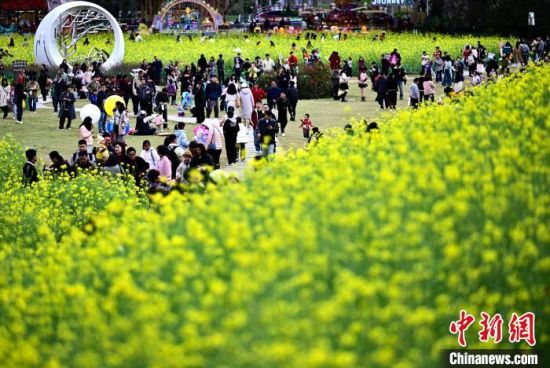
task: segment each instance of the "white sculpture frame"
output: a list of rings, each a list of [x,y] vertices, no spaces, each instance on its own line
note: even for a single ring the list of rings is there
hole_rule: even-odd
[[[65,57],[61,53],[59,49],[57,33],[61,26],[61,22],[65,22],[67,18],[63,16],[75,12],[84,12],[89,11],[100,15],[106,19],[110,25],[110,29],[114,35],[114,49],[105,62],[102,63],[102,69],[105,71],[123,62],[124,54],[124,37],[121,29],[117,21],[108,11],[96,4],[84,1],[73,1],[58,6],[49,12],[44,18],[40,24],[35,34],[34,45],[35,63],[40,65],[44,64],[49,67],[56,68],[60,65]],[[91,32],[96,31],[100,28],[92,25],[86,29],[86,21],[72,26],[83,28],[72,41],[74,45],[78,39]],[[107,30],[103,28],[100,30]]]

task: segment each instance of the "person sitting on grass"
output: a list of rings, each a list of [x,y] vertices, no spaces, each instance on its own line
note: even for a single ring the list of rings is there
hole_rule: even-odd
[[[148,190],[148,194],[151,195],[158,193],[165,195],[169,194],[171,187],[161,181],[161,174],[157,169],[152,169],[147,172]]]
[[[94,169],[97,167],[94,163],[89,160],[89,155],[87,152],[83,151],[79,151],[78,154],[78,158],[72,167],[73,171],[78,174],[79,171],[86,171]]]
[[[140,186],[142,181],[146,174],[149,168],[149,164],[141,157],[137,155],[136,149],[132,147],[129,147],[126,152],[129,159],[129,172],[134,176],[137,186]]]
[[[192,155],[191,162],[190,160],[188,169],[184,173],[184,177],[185,181],[193,184],[200,183],[200,182],[204,183],[208,182],[209,174],[213,169],[215,167],[214,160],[207,152],[205,147],[203,144],[192,141],[189,146],[189,149]]]
[[[181,162],[176,171],[176,183],[178,184],[185,183],[185,179],[184,177],[186,170],[190,167],[190,163],[193,156],[191,152],[190,151],[186,151],[182,154],[181,158]]]
[[[23,167],[23,183],[25,186],[29,186],[39,181],[38,174],[36,169],[35,164],[37,160],[37,151],[34,149],[27,149],[25,155],[27,160]]]
[[[323,134],[319,129],[318,127],[313,127],[312,129],[312,133],[308,140],[308,144],[317,143],[322,136]]]
[[[78,154],[81,152],[85,152],[88,154],[90,163],[95,161],[95,159],[94,154],[89,152],[86,140],[82,139],[78,141],[78,150],[74,153],[73,154],[71,158],[71,165],[74,165],[78,159]]]
[[[60,175],[64,173],[70,175],[72,171],[70,163],[61,156],[58,151],[53,151],[48,154],[52,163],[49,167],[45,168],[45,170],[49,171],[55,175]]]

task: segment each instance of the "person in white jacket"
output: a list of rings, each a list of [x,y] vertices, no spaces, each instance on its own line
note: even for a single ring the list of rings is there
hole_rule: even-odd
[[[3,119],[6,119],[8,115],[8,104],[10,96],[10,93],[11,89],[8,83],[7,79],[4,78],[0,87],[0,109],[2,110],[3,114]]]
[[[149,165],[150,169],[155,167],[160,158],[157,152],[154,148],[151,147],[151,144],[149,140],[144,140],[143,143],[142,147],[143,149],[140,155],[140,157],[146,161]]]
[[[241,116],[244,123],[248,126],[250,123],[252,114],[254,107],[254,98],[250,89],[248,83],[244,82],[241,86],[240,96],[241,100]]]
[[[246,159],[246,144],[252,139],[251,132],[251,128],[250,124],[244,122],[244,119],[241,119],[239,123],[239,130],[237,134],[237,143],[236,145],[238,153],[239,160],[243,163]]]

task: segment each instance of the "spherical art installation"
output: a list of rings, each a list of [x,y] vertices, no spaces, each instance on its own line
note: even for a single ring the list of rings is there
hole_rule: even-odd
[[[120,96],[116,95],[112,95],[105,100],[104,105],[104,109],[107,115],[109,116],[113,116],[114,114],[114,110],[116,107],[116,102],[121,102],[124,106],[125,104],[124,99]]]
[[[41,22],[36,32],[34,42],[35,64],[44,64],[49,67],[58,67],[66,59],[70,62],[81,62],[95,60],[101,62],[103,70],[107,70],[118,64],[122,63],[124,55],[124,40],[122,31],[116,19],[105,9],[91,2],[79,1],[72,1],[58,6],[48,13]],[[100,32],[108,32],[114,34],[114,48],[110,53],[105,50],[100,50],[93,48],[85,55],[77,54],[78,41],[82,38],[87,36]]]
[[[86,117],[90,117],[92,120],[92,124],[97,124],[99,121],[101,117],[101,112],[99,108],[95,105],[91,104],[86,104],[88,105],[83,106],[80,111],[80,117],[82,122]]]

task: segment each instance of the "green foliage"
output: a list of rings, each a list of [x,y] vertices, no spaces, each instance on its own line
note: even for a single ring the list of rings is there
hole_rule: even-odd
[[[317,99],[330,97],[331,93],[331,75],[329,65],[317,64],[315,65],[301,67],[298,76],[297,85],[300,99]],[[275,73],[263,73],[259,79],[258,84],[267,91],[270,87],[271,82],[277,80],[277,74]]]

